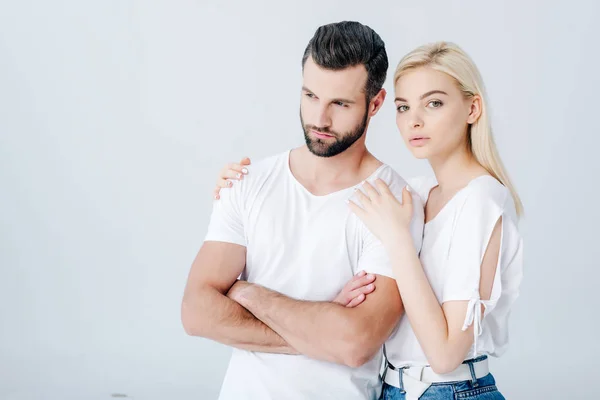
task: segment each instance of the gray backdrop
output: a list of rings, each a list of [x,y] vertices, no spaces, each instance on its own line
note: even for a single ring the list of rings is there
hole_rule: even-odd
[[[521,225],[526,242],[524,285],[512,317],[511,347],[503,359],[491,360],[498,382],[508,399],[576,399],[593,392],[600,353],[597,338],[598,224],[598,69],[599,5],[592,0],[563,2],[381,1],[366,7],[366,1],[243,2],[130,0],[76,1],[1,0],[0,5],[0,399],[108,399],[117,394],[136,399],[215,399],[231,352],[215,342],[185,336],[180,321],[180,301],[188,270],[206,232],[216,171],[226,162],[250,154],[255,160],[302,143],[298,114],[302,51],[318,25],[346,19],[360,20],[378,31],[387,44],[391,67],[386,87],[390,95],[367,135],[369,148],[407,177],[430,172],[426,162],[414,160],[404,147],[394,123],[391,76],[400,57],[420,44],[443,39],[458,42],[475,60],[483,73],[491,100],[493,123],[501,155],[525,202],[526,216]]]

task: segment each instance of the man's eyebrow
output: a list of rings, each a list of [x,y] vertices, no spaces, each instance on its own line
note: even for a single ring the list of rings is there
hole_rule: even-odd
[[[340,98],[336,98],[338,99],[333,99],[332,102],[340,102],[350,104],[354,104],[355,102],[356,101]]]
[[[331,101],[333,102],[340,102],[348,104],[355,104],[356,102],[357,101],[341,98],[336,98]],[[305,86],[303,86],[302,89],[303,91],[308,92],[314,94],[314,92]]]

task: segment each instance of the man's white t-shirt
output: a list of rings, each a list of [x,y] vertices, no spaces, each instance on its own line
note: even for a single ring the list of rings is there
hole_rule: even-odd
[[[277,291],[294,299],[313,301],[332,301],[348,281],[361,270],[376,274],[393,277],[389,258],[382,244],[350,210],[345,201],[353,196],[355,186],[322,196],[313,195],[295,179],[289,167],[289,151],[282,154],[252,164],[243,180],[235,183],[231,189],[221,191],[221,199],[215,202],[206,240],[235,243],[247,247],[246,266],[240,278]],[[381,351],[371,360],[359,368],[352,368],[299,355],[274,354],[233,349],[232,357],[220,393],[220,400],[267,399],[377,399],[381,389],[379,375],[382,359]],[[370,183],[379,177],[388,184],[392,192],[399,198],[406,181],[390,167],[383,164],[367,179]],[[416,248],[420,249],[422,239],[423,219],[422,205],[418,196],[413,196],[415,213],[411,229]]]

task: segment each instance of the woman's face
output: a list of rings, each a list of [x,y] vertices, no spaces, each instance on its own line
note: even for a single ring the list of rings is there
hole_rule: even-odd
[[[467,97],[460,91],[454,78],[446,74],[427,67],[421,67],[404,73],[397,81],[395,87],[396,94],[395,105],[397,110],[396,123],[406,144],[415,157],[422,158],[444,157],[463,146],[467,146],[467,139],[468,125],[476,121],[480,114],[481,100],[479,96]]]

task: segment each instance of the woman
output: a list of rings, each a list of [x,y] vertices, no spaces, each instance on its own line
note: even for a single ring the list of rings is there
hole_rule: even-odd
[[[384,374],[383,399],[503,399],[488,368],[487,355],[500,356],[506,349],[508,342],[508,317],[522,278],[522,240],[517,229],[518,218],[522,211],[522,205],[500,161],[492,136],[482,79],[473,61],[457,45],[441,42],[417,48],[400,61],[394,76],[396,123],[406,144],[415,157],[428,159],[436,177],[411,180],[411,188],[421,196],[425,205],[425,223],[423,244],[420,255],[415,252],[408,227],[412,212],[411,196],[405,187],[402,203],[394,197],[383,182],[377,180],[374,186],[366,182],[349,203],[351,209],[384,244],[392,261],[393,269],[406,314],[398,326],[399,332],[385,344],[387,365]],[[353,308],[364,301],[369,292],[364,279],[355,279],[338,296],[337,301]],[[215,194],[217,199],[219,188],[232,186],[232,179],[242,179],[250,160],[244,159],[241,164],[227,166],[221,174]]]

